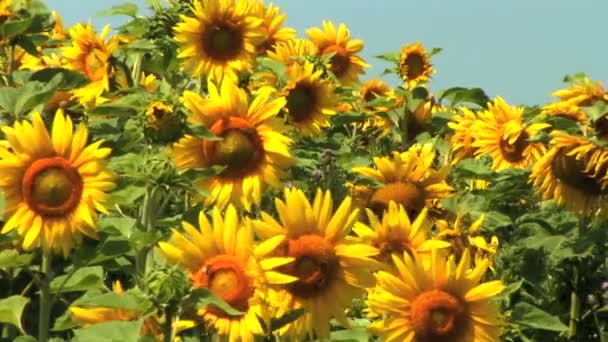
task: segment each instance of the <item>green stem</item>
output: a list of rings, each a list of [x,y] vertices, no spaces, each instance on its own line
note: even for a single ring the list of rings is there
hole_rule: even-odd
[[[167,342],[171,342],[173,341],[175,337],[174,322],[174,311],[170,304],[165,310],[165,320],[163,329],[164,341]]]
[[[598,333],[600,340],[600,342],[608,342],[608,336],[605,332],[602,325],[599,320],[596,312],[594,308],[592,313],[593,317]]]
[[[131,75],[133,82],[135,86],[139,86],[141,77],[140,78],[141,70],[141,64],[143,57],[144,56],[140,53],[136,55],[132,70],[132,74]]]
[[[570,318],[569,324],[568,337],[571,338],[575,337],[577,333],[577,325],[579,320],[580,314],[580,309],[581,307],[579,298],[576,292],[578,285],[579,278],[578,273],[578,269],[576,263],[573,266],[573,289],[571,293],[571,297]]]
[[[42,276],[39,283],[40,293],[38,332],[38,342],[46,342],[49,338],[50,314],[51,305],[50,300],[51,300],[50,291],[50,282],[52,278],[51,267],[52,257],[48,252],[43,252],[41,268]]]

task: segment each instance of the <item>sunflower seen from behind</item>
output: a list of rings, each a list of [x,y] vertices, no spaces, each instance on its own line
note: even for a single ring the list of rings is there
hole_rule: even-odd
[[[400,52],[398,68],[399,68],[399,73],[402,79],[409,88],[412,88],[421,83],[429,81],[431,74],[435,72],[435,71],[430,62],[430,57],[423,45],[419,42],[417,42],[412,44],[403,46]]]
[[[543,143],[530,141],[531,138],[544,129],[551,126],[543,123],[526,124],[523,120],[523,107],[510,106],[501,97],[496,97],[493,102],[488,103],[488,109],[478,112],[478,118],[471,127],[471,133],[475,138],[471,146],[475,149],[474,155],[478,158],[488,155],[492,158],[492,168],[496,171],[501,171],[507,168],[528,168],[546,152],[546,148]]]
[[[449,248],[451,244],[445,241],[431,239],[430,229],[432,224],[427,215],[428,209],[424,208],[412,222],[404,207],[392,201],[388,205],[388,210],[384,211],[380,217],[370,210],[366,210],[368,220],[368,224],[361,222],[356,223],[353,230],[362,241],[377,248],[381,252],[378,256],[379,260],[390,265],[392,261],[391,257],[393,254],[400,255],[407,253],[413,256],[417,256],[423,254],[429,254],[433,248]]]
[[[300,134],[307,135],[319,134],[322,128],[330,126],[330,116],[335,114],[335,108],[337,104],[337,96],[334,92],[335,87],[330,80],[322,78],[323,71],[319,69],[315,70],[315,66],[307,61],[301,65],[296,63],[291,65],[287,70],[288,82],[282,92],[286,100],[285,110],[289,123],[295,127]]]
[[[366,201],[366,206],[379,215],[388,208],[391,201],[403,206],[412,219],[416,217],[425,207],[434,208],[439,200],[451,196],[453,188],[445,182],[448,169],[444,167],[438,170],[434,169],[435,153],[430,145],[415,145],[405,152],[393,152],[391,156],[373,157],[375,168],[369,167],[353,167],[354,172],[369,178],[378,184],[373,189]]]
[[[183,101],[188,113],[188,120],[195,125],[202,125],[221,139],[217,140],[210,140],[187,134],[174,145],[171,154],[177,168],[202,168],[218,165],[225,167],[218,175],[198,181],[195,185],[209,194],[204,200],[206,205],[218,205],[223,208],[229,203],[236,204],[250,210],[253,204],[260,204],[262,193],[267,186],[278,187],[285,171],[293,163],[289,147],[291,140],[283,134],[284,127],[276,115],[286,105],[286,100],[282,97],[271,99],[270,92],[262,91],[250,102],[246,92],[225,79],[219,90],[213,82],[208,82],[209,97],[205,99],[193,92],[186,91],[183,96]]]
[[[362,51],[364,44],[362,40],[356,39],[351,39],[350,32],[343,22],[336,28],[332,22],[328,21],[323,21],[322,28],[315,27],[307,30],[306,33],[318,50],[318,55],[321,56],[329,54],[333,54],[330,61],[330,70],[343,85],[350,85],[358,81],[359,75],[363,73],[365,68],[370,66],[357,54]]]
[[[376,273],[377,286],[369,291],[367,302],[370,317],[374,320],[370,328],[373,333],[379,335],[384,341],[451,342],[492,342],[500,340],[502,325],[497,303],[491,301],[505,289],[503,283],[499,281],[480,282],[488,268],[487,260],[471,268],[469,252],[465,252],[456,265],[454,258],[448,258],[435,249],[429,259],[413,258],[406,252],[401,256],[393,256],[395,270],[391,272],[381,271]]]
[[[579,214],[587,216],[598,214],[606,215],[608,195],[608,149],[598,146],[587,138],[558,131],[553,131],[549,150],[534,166],[529,179],[543,199],[553,199],[558,206],[563,206]]]
[[[193,1],[193,17],[181,15],[181,22],[177,24],[174,30],[175,34],[175,39],[179,45],[178,57],[182,59],[184,68],[194,77],[207,76],[219,82],[225,77],[237,80],[238,73],[250,71],[253,65],[256,51],[256,45],[263,40],[263,33],[260,28],[263,20],[253,15],[253,1],[219,0]]]
[[[211,220],[202,212],[198,213],[198,228],[186,222],[182,223],[184,233],[173,230],[171,242],[159,242],[159,248],[169,261],[184,268],[189,276],[193,288],[207,288],[235,309],[242,313],[237,315],[231,315],[212,305],[198,309],[198,313],[208,325],[214,327],[219,335],[226,337],[231,341],[254,342],[254,335],[263,335],[264,331],[260,321],[269,323],[266,310],[263,306],[265,302],[266,286],[270,284],[282,284],[291,282],[296,279],[273,270],[292,261],[289,257],[268,257],[280,243],[281,239],[269,239],[254,245],[252,228],[249,221],[241,221],[234,206],[230,205],[223,216],[218,206],[213,209]]]
[[[8,145],[0,150],[0,186],[5,194],[6,204],[5,216],[7,220],[2,229],[3,234],[16,230],[22,238],[22,245],[27,251],[39,246],[46,252],[62,253],[66,257],[74,247],[81,243],[83,236],[95,239],[98,237],[95,220],[97,211],[107,212],[104,205],[109,199],[108,193],[114,186],[112,176],[106,167],[106,158],[110,155],[111,149],[101,147],[102,140],[87,145],[88,131],[82,123],[75,130],[71,119],[60,110],[55,115],[51,132],[47,130],[40,114],[34,113],[31,121],[18,121],[11,127],[7,126],[1,127]]]
[[[278,221],[267,213],[263,212],[260,220],[256,220],[253,224],[257,234],[264,239],[279,238],[283,241],[278,250],[278,256],[293,258],[293,262],[279,269],[284,273],[299,279],[285,286],[275,297],[281,299],[284,312],[304,307],[305,314],[279,331],[281,335],[296,340],[301,340],[306,336],[322,339],[329,337],[330,319],[334,317],[342,326],[349,326],[344,310],[350,306],[352,299],[361,294],[362,288],[373,286],[372,272],[380,266],[373,258],[378,254],[378,250],[371,246],[361,243],[349,236],[350,231],[358,216],[358,210],[352,208],[351,199],[346,197],[334,212],[333,200],[329,191],[325,192],[318,190],[311,204],[302,190],[296,189],[286,189],[284,199],[275,199],[275,205],[278,215]]]

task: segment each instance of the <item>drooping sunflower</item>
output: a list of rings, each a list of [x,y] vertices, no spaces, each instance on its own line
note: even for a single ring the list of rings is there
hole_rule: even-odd
[[[500,171],[510,167],[515,168],[525,168],[530,166],[546,152],[546,148],[542,143],[529,141],[529,139],[550,125],[542,123],[536,123],[529,125],[522,121],[523,107],[509,106],[501,97],[496,97],[493,102],[488,103],[488,109],[478,113],[478,118],[471,127],[471,132],[475,138],[472,145],[476,149],[474,153],[477,158],[487,155],[491,156],[493,160],[492,166],[495,171]]]
[[[97,324],[110,321],[134,321],[144,317],[144,312],[128,309],[121,309],[109,307],[71,306],[69,309],[71,318],[76,321],[81,325],[86,326]],[[139,336],[144,336],[155,337],[157,341],[162,341],[163,332],[156,316],[150,316],[144,320]],[[119,295],[124,295],[124,290],[121,283],[117,281],[113,284],[112,291]]]
[[[88,132],[87,128],[81,124],[74,132],[71,119],[60,110],[56,113],[50,135],[39,113],[33,114],[31,123],[27,121],[17,122],[11,127],[2,128],[10,148],[0,150],[0,184],[6,199],[6,215],[8,219],[1,232],[6,233],[16,229],[22,237],[23,247],[28,250],[40,246],[47,252],[63,253],[66,257],[74,246],[80,243],[83,235],[93,238],[97,238],[95,221],[96,211],[107,212],[103,204],[110,198],[107,192],[114,187],[111,175],[105,166],[105,160],[112,150],[108,148],[100,148],[102,141],[98,141],[87,146]]]
[[[231,82],[224,80],[219,91],[212,81],[208,82],[209,97],[204,99],[194,92],[185,92],[183,98],[191,123],[202,125],[223,140],[208,140],[190,135],[183,136],[173,147],[172,156],[177,167],[182,168],[201,168],[216,165],[226,166],[219,175],[199,181],[196,186],[210,194],[205,199],[206,206],[214,204],[225,207],[229,202],[242,205],[249,211],[252,205],[260,203],[262,191],[266,185],[278,187],[285,169],[290,166],[292,158],[289,148],[291,140],[282,134],[284,127],[275,115],[286,105],[286,100],[282,97],[271,100],[269,92],[260,92],[249,105],[247,93]]]
[[[547,115],[552,116],[556,116],[576,121],[582,123],[586,123],[588,118],[585,112],[577,105],[573,103],[566,101],[558,101],[560,102],[551,103],[543,106],[541,113]]]
[[[424,207],[433,208],[439,200],[450,196],[454,189],[446,183],[447,167],[436,171],[432,166],[436,157],[431,145],[414,145],[407,151],[402,153],[393,152],[391,157],[374,157],[375,168],[365,167],[354,167],[353,171],[370,178],[380,183],[379,187],[375,188],[367,201],[367,207],[379,215],[389,207],[389,203],[393,201],[403,206],[411,218],[415,217],[422,211]]]
[[[193,288],[207,288],[243,314],[232,316],[213,305],[198,309],[198,314],[221,335],[228,337],[230,341],[254,342],[254,335],[264,334],[260,319],[268,323],[265,310],[262,305],[266,294],[265,287],[270,284],[282,284],[293,282],[295,278],[273,270],[292,261],[292,258],[278,257],[267,257],[282,243],[280,238],[268,239],[254,246],[253,237],[253,230],[249,221],[240,222],[235,206],[229,205],[223,217],[219,208],[214,206],[211,223],[201,210],[198,229],[186,222],[182,223],[185,235],[174,229],[171,243],[160,242],[159,247],[169,261],[185,268],[190,278]]]
[[[451,246],[449,242],[430,239],[430,233],[431,223],[428,219],[427,214],[428,210],[424,208],[412,223],[409,216],[402,205],[398,205],[393,201],[391,201],[387,210],[379,217],[369,209],[366,209],[369,225],[361,222],[356,223],[353,230],[364,242],[379,249],[380,253],[378,257],[381,261],[388,264],[392,263],[391,255],[401,255],[405,252],[416,258],[420,254],[429,254],[433,248],[447,248]]]
[[[193,13],[194,17],[181,16],[181,21],[175,28],[175,40],[180,44],[178,57],[183,59],[183,65],[194,77],[207,76],[219,82],[225,77],[236,80],[239,72],[250,71],[253,65],[257,43],[263,40],[263,34],[260,28],[262,20],[254,15],[251,1],[219,0],[208,0],[204,1],[194,1]]]
[[[557,97],[561,100],[579,106],[590,106],[599,101],[608,102],[608,95],[601,82],[599,81],[592,81],[587,76],[574,81],[568,89],[563,89],[553,92],[552,95]]]
[[[93,25],[90,23],[86,25],[78,23],[68,31],[72,42],[72,46],[63,47],[62,52],[66,60],[68,68],[79,72],[86,76],[91,82],[87,85],[81,88],[74,90],[74,97],[78,99],[81,104],[86,105],[90,105],[102,103],[107,100],[101,95],[110,89],[109,78],[110,80],[110,59],[114,50],[117,48],[119,41],[116,36],[106,40],[106,36],[110,33],[110,26],[106,25],[99,36],[96,35]]]
[[[264,34],[264,38],[257,46],[257,54],[262,55],[269,51],[274,50],[275,45],[279,42],[283,42],[291,40],[296,37],[296,33],[295,29],[282,26],[286,19],[286,14],[280,13],[280,9],[271,3],[267,6],[264,5],[264,0],[258,0],[253,6],[253,11],[254,15],[262,19],[262,23],[260,27]]]
[[[430,62],[430,58],[424,47],[419,41],[413,44],[403,46],[400,53],[399,66],[399,72],[402,79],[408,87],[412,88],[420,83],[425,82],[430,80],[430,75],[435,72],[435,71]]]
[[[295,260],[281,269],[284,273],[299,278],[296,282],[286,285],[277,296],[281,298],[285,312],[303,307],[306,313],[281,331],[280,334],[299,340],[303,339],[305,335],[322,339],[329,336],[329,322],[332,317],[345,326],[349,326],[344,310],[350,306],[352,299],[360,293],[361,289],[373,285],[372,273],[379,265],[373,258],[379,253],[376,248],[358,242],[348,235],[357,218],[358,210],[352,208],[351,199],[347,197],[334,212],[331,193],[318,190],[312,204],[308,200],[303,192],[297,189],[285,189],[285,200],[275,199],[279,222],[267,213],[262,213],[261,219],[252,222],[257,234],[264,239],[280,237],[283,242],[279,249],[279,256],[294,258]]]
[[[608,198],[608,149],[598,146],[586,138],[569,134],[559,131],[553,131],[549,150],[535,165],[530,176],[530,180],[544,199],[554,199],[556,203],[582,215],[605,214],[607,209],[606,205]]]
[[[295,63],[303,64],[307,57],[316,56],[319,50],[311,41],[302,39],[294,39],[290,40],[277,42],[274,50],[267,52],[268,56],[274,60],[283,64],[288,67]]]
[[[471,269],[469,252],[464,253],[456,266],[453,258],[447,258],[434,249],[430,261],[412,258],[407,252],[402,257],[392,256],[397,271],[391,273],[384,271],[376,273],[377,286],[369,292],[367,302],[371,318],[376,319],[370,329],[387,341],[402,341],[489,342],[498,341],[501,333],[501,323],[498,307],[492,300],[505,288],[500,280],[480,283],[488,267],[488,262],[482,262]]]
[[[335,76],[339,79],[342,84],[349,85],[358,82],[359,75],[363,73],[363,69],[370,66],[357,54],[363,49],[364,45],[363,41],[358,39],[351,40],[350,33],[345,24],[341,23],[337,29],[331,21],[322,21],[323,28],[311,28],[306,31],[308,36],[318,49],[318,55],[334,54],[330,62],[330,69]]]
[[[311,62],[306,62],[302,65],[296,63],[290,66],[287,71],[288,79],[288,83],[285,87],[282,92],[286,100],[286,113],[289,121],[301,134],[306,135],[319,134],[321,129],[330,125],[329,116],[334,115],[337,102],[334,92],[335,87],[330,80],[322,78],[323,70],[315,70],[315,66]]]
[[[447,126],[454,130],[454,131],[450,138],[451,148],[452,146],[451,159],[454,164],[464,159],[470,158],[474,156],[475,149],[472,144],[474,139],[471,129],[477,117],[475,113],[466,107],[459,107],[459,113],[452,116]]]

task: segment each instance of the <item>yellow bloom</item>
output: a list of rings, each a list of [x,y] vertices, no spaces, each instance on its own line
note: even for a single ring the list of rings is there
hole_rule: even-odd
[[[213,83],[209,82],[209,98],[203,99],[196,93],[185,91],[183,98],[191,122],[205,127],[224,140],[212,141],[188,135],[179,140],[173,147],[172,155],[177,168],[201,168],[213,165],[221,165],[226,167],[219,175],[199,181],[196,186],[210,194],[205,200],[206,205],[216,204],[224,208],[229,202],[242,204],[249,211],[252,205],[260,203],[263,190],[266,185],[278,187],[285,169],[290,166],[292,159],[289,149],[290,139],[281,134],[283,127],[275,116],[286,103],[285,98],[269,99],[269,92],[261,92],[250,104],[246,93],[231,82],[223,81],[220,92]]]
[[[412,88],[419,84],[430,80],[430,75],[435,72],[429,60],[429,56],[424,47],[419,41],[413,44],[403,46],[401,50],[399,64],[399,69],[401,77],[408,87]]]
[[[80,243],[83,235],[97,239],[97,232],[95,228],[95,210],[106,212],[104,204],[109,198],[107,192],[114,187],[111,175],[105,166],[105,159],[112,151],[108,148],[100,148],[102,140],[86,146],[89,131],[82,124],[74,131],[71,119],[59,110],[54,119],[52,130],[49,134],[39,113],[33,113],[32,123],[25,121],[15,123],[13,127],[2,128],[11,149],[0,149],[0,186],[3,190],[7,204],[6,214],[8,219],[1,232],[6,233],[16,229],[23,238],[23,247],[28,250],[41,245],[44,251],[62,252],[65,257],[74,246]]]
[[[577,106],[590,106],[599,101],[608,102],[608,95],[600,81],[592,81],[587,77],[585,77],[573,83],[569,88],[556,91],[552,95],[557,97],[561,100]]]
[[[306,32],[308,36],[318,49],[319,56],[329,54],[334,54],[330,62],[330,69],[335,76],[339,79],[342,84],[349,85],[358,81],[359,75],[363,73],[363,68],[370,66],[357,54],[363,49],[364,45],[362,40],[356,39],[351,40],[349,31],[344,24],[340,24],[337,29],[331,21],[323,21],[323,29],[315,28],[308,29]]]
[[[171,243],[160,242],[159,247],[169,261],[185,268],[189,275],[193,286],[207,288],[243,314],[231,316],[213,305],[198,309],[198,314],[221,335],[228,337],[230,341],[254,342],[254,335],[260,335],[264,333],[258,317],[269,323],[263,303],[263,299],[266,295],[265,286],[269,284],[286,284],[296,279],[273,270],[292,261],[291,258],[266,257],[281,243],[281,239],[269,239],[255,246],[253,242],[253,232],[249,221],[241,222],[234,207],[229,205],[223,217],[218,207],[214,208],[211,223],[204,213],[200,212],[198,229],[186,222],[182,223],[185,235],[174,229]]]
[[[376,248],[357,242],[347,235],[357,218],[358,210],[352,210],[351,199],[347,197],[334,212],[331,193],[318,190],[312,204],[308,200],[303,192],[297,189],[285,189],[285,200],[275,199],[275,205],[280,223],[267,213],[262,213],[262,219],[253,222],[256,233],[264,239],[278,239],[283,242],[278,255],[296,259],[282,269],[285,273],[298,278],[296,282],[285,286],[279,294],[285,312],[299,308],[305,308],[305,314],[285,328],[279,333],[300,341],[307,335],[322,339],[329,336],[329,322],[332,317],[345,326],[349,326],[344,310],[349,307],[353,298],[361,293],[361,288],[373,285],[372,271],[379,266],[373,258],[379,253]]]
[[[335,115],[336,99],[334,92],[334,85],[328,80],[322,78],[323,70],[315,70],[313,63],[306,62],[302,65],[298,64],[294,64],[287,69],[288,83],[282,92],[286,99],[286,110],[289,122],[297,128],[298,132],[304,135],[319,134],[321,129],[330,125],[329,115]]]
[[[545,105],[542,109],[541,113],[546,115],[555,116],[566,118],[582,123],[586,123],[588,118],[585,112],[578,106],[570,102],[566,101],[557,102]]]
[[[525,168],[530,166],[546,152],[545,146],[541,143],[528,141],[529,139],[550,125],[542,123],[527,125],[522,120],[523,108],[508,105],[502,98],[496,97],[493,103],[488,104],[489,109],[478,113],[478,118],[471,127],[471,132],[475,138],[472,145],[476,149],[474,153],[477,158],[487,155],[491,156],[493,160],[492,166],[495,171],[500,171],[510,167],[515,168]]]
[[[450,138],[452,150],[451,157],[453,165],[461,160],[473,157],[475,150],[476,149],[472,146],[474,138],[471,128],[477,118],[474,112],[464,106],[459,109],[461,115],[457,114],[453,115],[448,125],[454,132]]]
[[[2,23],[12,16],[13,13],[12,8],[13,4],[13,0],[0,0],[0,23]]]
[[[405,252],[402,257],[392,256],[397,270],[391,273],[384,271],[376,273],[377,286],[369,293],[367,301],[370,316],[378,319],[371,325],[371,330],[379,335],[386,341],[408,341],[485,342],[498,341],[501,333],[501,322],[497,305],[491,300],[503,291],[505,285],[500,281],[480,282],[488,267],[488,262],[482,262],[471,269],[469,253],[465,252],[457,265],[453,258],[448,259],[440,254],[437,250],[433,250],[430,262],[413,258]]]
[[[256,51],[256,44],[262,40],[263,36],[260,27],[262,19],[255,17],[252,11],[252,1],[220,0],[208,0],[204,2],[195,0],[193,10],[194,17],[181,16],[181,21],[175,28],[175,39],[179,44],[179,58],[183,59],[183,65],[194,77],[207,76],[219,82],[225,77],[237,80],[237,73],[251,71]]]
[[[404,207],[391,201],[387,210],[382,214],[381,219],[368,209],[366,209],[369,225],[360,222],[356,223],[353,229],[356,234],[366,243],[379,249],[379,259],[384,262],[391,264],[391,255],[401,255],[405,252],[410,254],[413,258],[421,254],[427,254],[434,248],[447,248],[451,246],[449,242],[430,239],[430,222],[427,218],[428,209],[424,208],[412,223]]]
[[[179,133],[180,119],[174,112],[172,107],[160,101],[154,101],[149,104],[145,114],[148,127],[151,128],[153,135],[161,140],[168,141],[175,139]]]
[[[370,118],[366,120],[360,127],[365,131],[372,129],[378,130],[380,137],[389,135],[394,127],[394,123],[389,119],[377,114],[380,112],[386,112],[395,107],[401,107],[404,103],[404,99],[396,97],[392,88],[385,82],[377,78],[374,78],[364,82],[361,86],[359,93],[359,97],[363,103],[362,106],[364,111],[370,115]],[[394,102],[394,106],[388,105],[373,105],[368,102],[380,99]]]
[[[87,326],[110,321],[134,321],[143,317],[144,313],[133,310],[113,308],[109,307],[91,307],[71,306],[69,309],[71,317],[82,325]],[[156,317],[150,316],[144,320],[140,333],[141,336],[146,336],[155,337],[158,341],[162,341],[162,329]],[[120,295],[124,293],[124,291],[120,282],[113,283],[113,292]]]
[[[52,39],[61,40],[66,40],[69,38],[65,31],[62,18],[57,11],[52,11],[52,15],[54,19],[54,24],[53,28],[50,32],[50,36]]]
[[[573,211],[583,215],[606,214],[606,205],[608,198],[608,150],[597,145],[585,138],[568,134],[560,131],[553,131],[549,150],[535,165],[530,176],[530,180],[544,199],[554,199],[559,206],[564,206]]]
[[[403,206],[412,219],[422,211],[424,207],[433,208],[439,199],[450,197],[453,190],[445,181],[448,169],[435,170],[432,166],[436,156],[431,145],[415,145],[406,152],[393,152],[392,157],[374,157],[376,169],[368,167],[355,167],[353,171],[377,181],[380,185],[370,196],[367,206],[379,215],[388,208],[390,201],[394,201]]]
[[[63,55],[66,59],[68,68],[81,72],[92,82],[87,85],[79,89],[74,90],[74,97],[78,99],[80,103],[86,106],[105,102],[107,99],[103,98],[102,94],[110,89],[109,86],[110,59],[113,52],[118,46],[118,39],[113,37],[106,41],[106,37],[110,31],[110,26],[106,25],[99,36],[96,35],[92,23],[85,25],[80,23],[72,27],[69,32],[72,40],[72,46],[62,48]]]
[[[289,67],[295,63],[303,64],[306,57],[315,56],[317,55],[319,50],[317,48],[311,41],[300,39],[293,39],[286,41],[279,41],[275,46],[275,50],[267,52],[269,57],[277,61],[282,63],[287,67]]]
[[[269,51],[274,50],[275,45],[280,42],[290,41],[296,37],[296,31],[292,28],[281,27],[286,19],[286,14],[281,14],[278,7],[274,6],[271,2],[267,7],[264,4],[264,0],[258,0],[253,6],[253,11],[254,15],[263,20],[263,21],[260,27],[264,34],[264,38],[257,46],[257,54],[262,55]]]

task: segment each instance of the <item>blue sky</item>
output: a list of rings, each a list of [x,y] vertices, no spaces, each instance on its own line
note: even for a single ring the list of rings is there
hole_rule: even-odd
[[[391,51],[397,51],[403,44],[420,40],[427,48],[440,47],[445,49],[431,60],[438,70],[431,85],[433,91],[454,86],[481,87],[491,96],[501,95],[510,103],[535,104],[551,101],[550,92],[564,86],[561,82],[564,75],[582,71],[605,83],[608,79],[608,68],[605,64],[608,47],[603,41],[605,15],[608,11],[608,1],[600,0],[575,1],[569,0],[431,0],[419,1],[397,0],[274,0],[288,15],[287,24],[297,29],[299,35],[304,36],[307,28],[320,25],[323,19],[346,23],[353,37],[363,39],[366,45],[362,56],[374,67],[368,70],[368,77],[379,75],[388,65],[372,56]],[[48,7],[59,11],[68,25],[81,21],[91,20],[99,28],[105,23],[118,24],[122,18],[99,18],[94,15],[99,11],[124,2],[123,0],[47,0]],[[132,1],[145,8],[145,0]]]

